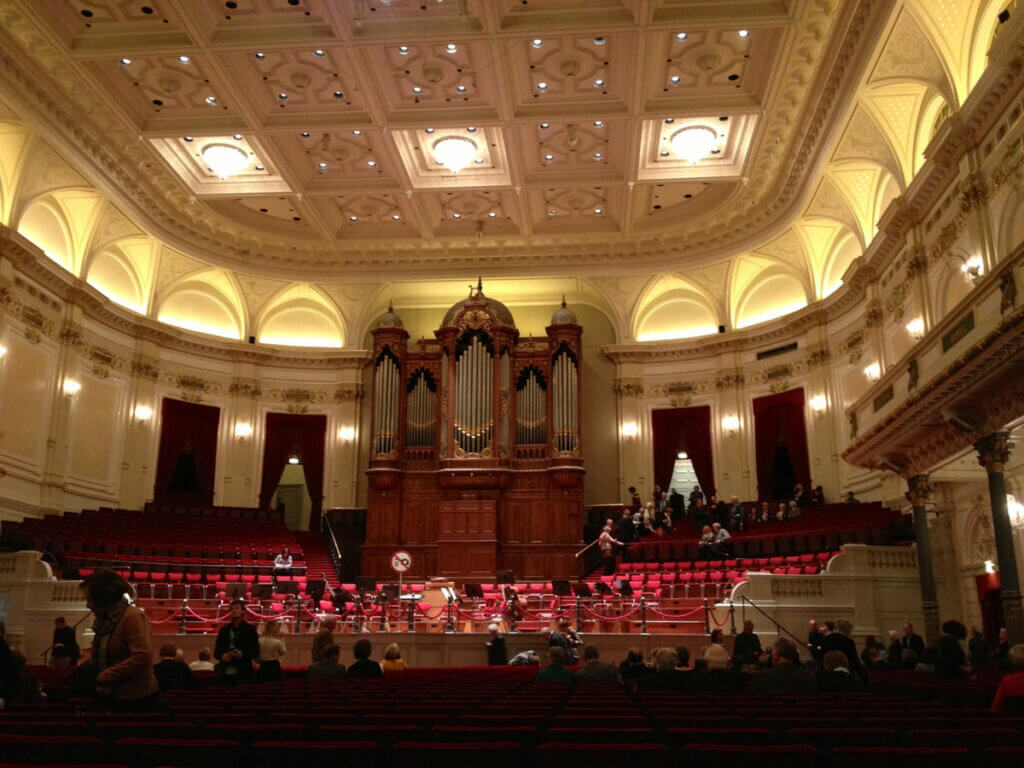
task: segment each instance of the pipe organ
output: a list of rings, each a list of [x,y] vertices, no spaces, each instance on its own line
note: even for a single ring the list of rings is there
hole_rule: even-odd
[[[411,345],[397,315],[389,308],[373,332],[375,367],[373,373],[373,441],[368,472],[369,492],[366,542],[362,554],[362,574],[380,579],[391,577],[390,556],[399,547],[413,554],[412,578],[443,577],[467,581],[493,579],[497,571],[510,570],[519,578],[547,580],[578,575],[574,554],[581,542],[583,465],[580,450],[579,356],[582,329],[564,302],[555,312],[544,336],[521,338],[507,306],[484,295],[480,283],[468,298],[451,307],[432,338]]]

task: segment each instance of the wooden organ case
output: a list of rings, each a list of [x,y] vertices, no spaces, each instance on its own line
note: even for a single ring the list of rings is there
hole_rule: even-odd
[[[580,446],[581,327],[565,303],[555,311],[543,337],[520,337],[508,307],[484,295],[481,284],[448,312],[434,338],[411,345],[399,319],[390,308],[375,329],[371,451],[368,470],[369,490],[366,539],[362,552],[362,575],[391,579],[390,556],[399,547],[412,555],[413,565],[407,578],[442,577],[458,581],[493,580],[499,571],[512,571],[517,578],[537,581],[578,576],[574,554],[581,545],[584,471]]]

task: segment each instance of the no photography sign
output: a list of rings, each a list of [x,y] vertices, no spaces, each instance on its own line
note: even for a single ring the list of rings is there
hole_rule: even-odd
[[[401,574],[409,570],[412,562],[411,557],[406,551],[396,551],[391,558],[391,568],[397,573]]]

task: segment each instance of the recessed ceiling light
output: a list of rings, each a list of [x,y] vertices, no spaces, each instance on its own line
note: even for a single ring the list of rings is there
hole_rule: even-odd
[[[261,165],[257,165],[254,167],[256,171],[264,171],[265,169],[265,167]]]
[[[606,82],[602,79],[596,79],[594,82],[594,87],[603,87],[605,83]]]
[[[476,144],[467,138],[456,136],[449,136],[441,139],[433,145],[433,151],[436,159],[454,173],[457,173],[471,163],[476,156],[477,148]]]
[[[412,92],[417,95],[422,93],[422,88],[418,86],[414,86],[412,89]]]
[[[670,82],[674,84],[678,84],[680,81],[680,76],[676,75],[674,75],[670,77]]]
[[[661,157],[667,157],[669,154],[669,152],[664,150],[659,153]]]
[[[310,137],[310,133],[308,131],[304,131],[300,133],[300,136],[304,138],[308,138]]]
[[[435,129],[431,128],[427,128],[426,130],[425,128],[425,133],[429,134],[433,134],[435,131]]]
[[[712,149],[717,138],[716,132],[710,128],[700,125],[694,125],[681,129],[672,136],[670,142],[677,155],[691,163],[695,164],[707,156]]]
[[[549,210],[548,215],[551,216],[555,216],[557,212],[556,211],[552,209],[553,210]]]
[[[393,214],[392,217],[392,219],[396,221],[400,220],[400,215],[398,214]]]
[[[241,134],[234,134],[233,137],[234,140],[239,141],[243,138]]]
[[[542,81],[537,84],[537,88],[541,90],[545,90],[547,87],[547,83],[543,81]]]
[[[366,162],[369,167],[374,167],[376,166],[376,162],[373,160],[370,160]]]
[[[328,166],[326,162],[319,162],[317,167],[321,170],[325,170]]]
[[[597,120],[592,124],[596,127],[602,127],[603,125],[603,121],[599,120]]]
[[[665,124],[670,124],[674,123],[674,118],[667,118],[664,120]]]
[[[282,92],[278,94],[278,99],[282,101],[287,101],[288,97],[287,93]]]
[[[478,157],[474,159],[474,162],[477,164],[482,164],[484,161],[484,159],[480,157]]]
[[[687,33],[685,32],[678,32],[676,35],[676,39],[679,40],[683,40],[687,39]]]
[[[543,40],[539,38],[536,38],[531,41],[531,45],[535,48],[540,48],[543,44]]]
[[[353,222],[358,221],[358,217],[355,215],[350,215],[349,218],[349,220]]]
[[[317,57],[321,57],[325,56],[325,51],[322,49],[315,49],[313,54]]]
[[[358,129],[356,129],[352,131],[353,136],[354,135],[357,136],[361,135],[362,131]]]
[[[603,156],[604,155],[600,152],[596,152],[593,156],[595,160],[600,160]]]
[[[248,163],[248,157],[243,151],[232,145],[214,143],[203,148],[202,153],[203,159],[214,173],[222,179],[235,175],[245,168]]]
[[[185,142],[191,142],[194,140],[193,137],[189,136],[185,136],[184,138],[183,136]]]
[[[466,86],[462,85],[458,85],[457,87],[457,91],[463,94],[466,90]]]
[[[265,53],[261,52],[257,52],[256,54],[255,52],[255,58],[259,60],[264,60],[265,58]]]
[[[339,91],[334,91],[333,93],[333,97],[337,99],[342,99],[344,96],[343,92]]]
[[[446,45],[446,52],[451,53],[455,53],[457,52],[457,48],[456,44],[452,43],[450,43]]]
[[[491,210],[488,214],[488,217],[493,218],[494,218],[497,216],[496,212],[492,211]]]
[[[554,159],[554,156],[551,154],[547,154],[543,157],[546,161],[550,161]]]
[[[398,51],[400,55],[407,55],[409,52],[409,47],[405,45],[402,45],[398,47]]]
[[[474,126],[467,126],[466,130],[471,133],[476,131],[476,127]]]
[[[455,219],[461,219],[461,214],[459,213],[453,213],[452,216]]]
[[[605,43],[605,38],[603,37],[595,37],[593,41],[595,45],[604,45]]]
[[[190,63],[190,57],[186,55],[181,55],[178,59],[180,63],[186,64]]]
[[[121,65],[128,66],[132,63],[131,59],[127,58],[122,58],[120,61]]]
[[[205,100],[207,104],[213,105],[217,104],[217,98],[214,96],[208,96]]]
[[[546,129],[550,127],[550,123],[544,122],[540,124],[540,128],[542,129]]]
[[[601,208],[595,208],[594,211],[595,214],[599,215],[603,213],[603,209]]]
[[[743,29],[738,31],[738,36],[742,38],[747,38],[750,34],[748,30]]]

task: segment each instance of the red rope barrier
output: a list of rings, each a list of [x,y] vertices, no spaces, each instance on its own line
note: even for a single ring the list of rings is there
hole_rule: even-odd
[[[716,626],[720,627],[724,626],[727,621],[729,617],[727,612],[725,617],[720,623],[714,614],[714,610],[713,608],[709,610],[709,616]]]
[[[421,614],[421,615],[430,620],[433,620],[441,617],[444,613],[446,609],[442,606],[435,615],[431,616],[426,609],[422,608],[418,603],[416,607]]]
[[[688,612],[678,615],[673,615],[663,612],[652,606],[648,606],[649,610],[656,615],[668,620],[681,620],[693,615],[703,610],[703,606],[698,606]]]

